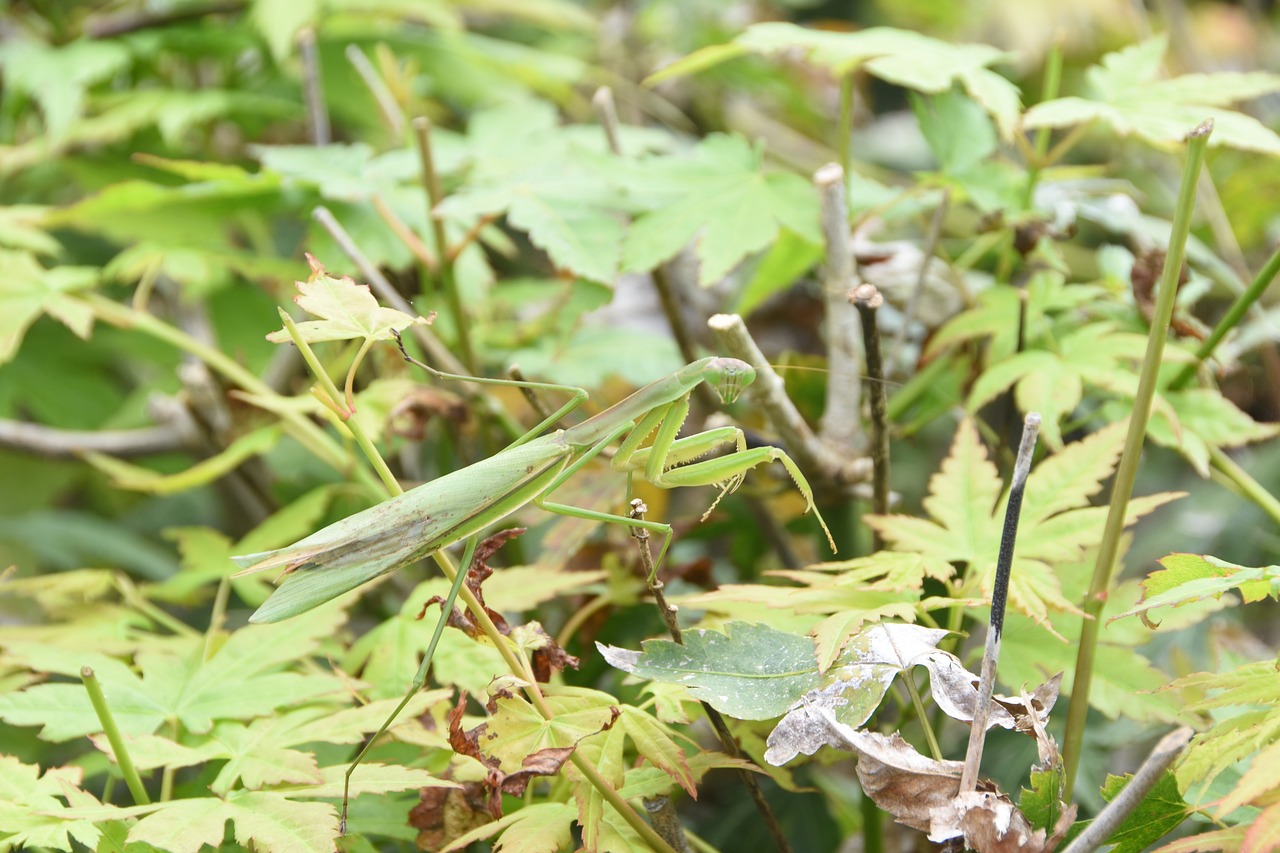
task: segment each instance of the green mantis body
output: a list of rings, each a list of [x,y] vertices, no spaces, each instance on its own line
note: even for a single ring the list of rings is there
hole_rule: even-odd
[[[746,362],[710,356],[653,383],[578,425],[540,437],[527,437],[494,456],[441,477],[335,523],[283,549],[233,557],[246,573],[282,569],[286,579],[251,617],[252,622],[275,622],[311,609],[380,576],[476,534],[530,502],[553,512],[652,529],[670,539],[671,531],[667,525],[552,503],[544,499],[612,441],[628,433],[611,462],[615,469],[628,472],[643,469],[645,479],[660,487],[719,485],[727,492],[737,487],[748,470],[766,461],[781,460],[816,515],[810,488],[793,461],[773,446],[747,449],[742,432],[735,427],[719,428],[681,439],[674,438],[688,413],[688,395],[698,382],[710,381],[726,402],[732,402],[755,377]],[[692,461],[723,444],[736,444],[736,452],[715,459]],[[577,397],[548,420],[552,421],[578,404]],[[638,447],[657,430],[650,447]]]
[[[254,622],[274,622],[302,613],[378,577],[465,539],[466,551],[421,666],[405,698],[356,757],[346,773],[346,784],[369,748],[423,685],[438,639],[455,602],[480,532],[530,502],[551,512],[648,529],[663,534],[665,540],[654,567],[660,564],[673,535],[670,525],[554,503],[546,498],[615,439],[622,441],[610,464],[619,471],[638,472],[658,487],[719,485],[722,495],[736,488],[750,468],[775,459],[783,464],[820,523],[834,552],[835,545],[813,502],[812,490],[794,462],[782,450],[771,447],[747,448],[743,432],[735,427],[718,428],[683,438],[675,438],[689,411],[688,397],[699,382],[710,382],[726,403],[733,402],[756,375],[753,367],[737,359],[710,357],[692,363],[575,426],[539,436],[540,432],[585,400],[586,392],[561,386],[480,379],[430,371],[435,375],[479,382],[520,385],[573,391],[573,399],[512,445],[492,457],[439,478],[333,524],[283,549],[232,558],[248,572],[283,569],[284,581],[249,619]],[[713,459],[699,459],[722,445],[734,445],[734,452]],[[341,822],[345,831],[346,791]],[[649,447],[640,447],[653,434]]]

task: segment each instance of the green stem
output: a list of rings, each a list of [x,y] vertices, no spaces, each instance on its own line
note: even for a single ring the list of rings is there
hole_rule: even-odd
[[[1277,523],[1280,524],[1280,501],[1242,468],[1221,449],[1209,444],[1209,454],[1212,467],[1235,486],[1249,499],[1253,501]]]
[[[137,330],[194,356],[237,386],[252,394],[274,399],[281,396],[239,364],[216,349],[203,343],[148,313],[131,309],[98,294],[86,293],[80,297],[100,320],[121,328]],[[337,443],[317,425],[298,412],[282,411],[279,415],[292,437],[323,461],[342,472],[352,469],[350,458]],[[363,485],[376,488],[375,482],[366,470],[356,466],[354,476]]]
[[[1280,248],[1278,246],[1247,288],[1233,303],[1198,349],[1195,356],[1195,361],[1186,365],[1174,378],[1168,386],[1171,390],[1177,390],[1186,386],[1195,375],[1200,365],[1215,352],[1216,347],[1254,305],[1280,271]]]
[[[1089,696],[1101,623],[1100,616],[1108,594],[1127,514],[1127,509],[1137,472],[1180,276],[1195,203],[1196,188],[1213,123],[1209,120],[1188,134],[1187,156],[1149,337],[1125,444],[1115,477],[1102,540],[1099,547],[1089,591],[1084,602],[1085,617],[1082,627],[1063,749],[1066,795],[1071,798],[1080,760],[1089,705]]]
[[[1045,158],[1051,138],[1052,128],[1045,127],[1038,130],[1035,137],[1034,147],[1035,157],[1029,164],[1023,198],[1023,209],[1029,211],[1032,206],[1034,192],[1043,168],[1046,163]],[[1060,87],[1062,67],[1062,51],[1060,42],[1054,42],[1047,59],[1040,101],[1042,103],[1055,99],[1058,95]]]
[[[590,762],[575,751],[569,758],[586,779],[619,814],[652,848],[660,853],[676,853],[671,847],[617,792]],[[483,606],[464,583],[459,593],[476,623],[502,657],[511,673],[527,679],[527,670],[506,639],[494,624]],[[525,686],[525,693],[533,706],[543,718],[549,721],[555,716],[534,681]],[[456,578],[458,570],[444,551],[438,551],[431,555],[451,583]],[[443,619],[449,614],[442,614]]]
[[[411,121],[417,143],[422,167],[422,180],[428,200],[428,217],[432,225],[439,265],[439,280],[454,324],[463,362],[468,372],[475,372],[475,359],[470,338],[469,323],[463,311],[457,286],[452,252],[449,249],[444,221],[434,214],[435,209],[445,198],[435,165],[431,140],[431,121],[424,116]]]
[[[108,705],[100,684],[92,668],[86,666],[81,668],[81,678],[113,752],[124,779],[130,790],[136,804],[144,805],[151,803]]]
[[[351,433],[378,475],[390,495],[395,496],[401,495],[404,491],[369,437],[360,422],[351,417],[354,411],[348,408],[342,422]],[[285,328],[324,391],[336,405],[344,398],[330,377],[288,313],[280,308],[279,313]],[[352,365],[353,372],[358,363]]]
[[[903,681],[909,695],[916,714],[919,720],[934,760],[943,761],[943,756],[912,673],[905,671]]]

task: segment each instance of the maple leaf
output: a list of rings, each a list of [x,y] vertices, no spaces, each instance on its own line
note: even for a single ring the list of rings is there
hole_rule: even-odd
[[[810,183],[797,175],[781,172],[762,172],[762,152],[740,137],[714,133],[697,144],[691,156],[648,159],[634,177],[644,185],[633,188],[653,210],[638,217],[627,234],[623,257],[624,270],[649,271],[674,256],[693,240],[700,265],[698,280],[701,285],[715,284],[749,255],[775,243],[784,227],[811,243],[820,243],[818,196]]]
[[[612,175],[618,158],[603,153],[603,133],[589,140],[559,126],[555,109],[544,101],[511,103],[473,116],[467,134],[469,160],[465,183],[436,207],[435,215],[467,224],[504,213],[510,226],[526,233],[533,244],[544,250],[555,265],[593,281],[610,282],[616,277],[624,231],[622,214],[629,209]]]
[[[1188,554],[1171,554],[1159,560],[1164,569],[1152,573],[1142,582],[1143,596],[1136,606],[1112,619],[1139,614],[1147,621],[1145,614],[1152,609],[1168,605],[1179,606],[1210,598],[1218,598],[1230,591],[1240,591],[1244,602],[1257,602],[1269,596],[1274,599],[1280,596],[1280,566],[1258,567],[1242,567],[1213,557]]]
[[[88,306],[69,296],[71,292],[88,288],[96,282],[97,272],[89,267],[64,266],[53,269],[43,269],[32,252],[0,250],[0,364],[10,360],[16,352],[29,326],[42,314],[48,314],[66,325],[82,338],[88,337],[94,316]]]
[[[988,45],[947,43],[914,32],[886,27],[873,27],[858,32],[840,33],[804,28],[789,23],[773,22],[752,25],[731,43],[703,48],[651,75],[646,81],[649,86],[677,75],[696,72],[745,53],[791,56],[799,52],[841,77],[858,68],[885,81],[928,94],[941,94],[958,84],[993,116],[1006,139],[1013,135],[1021,100],[1016,86],[987,67],[1008,59],[1013,55]]]
[[[70,809],[85,806],[102,806],[95,798],[79,788],[84,771],[77,767],[49,768],[41,774],[39,766],[25,764],[15,757],[0,754],[0,852],[23,848],[48,847],[61,850],[73,850],[72,839],[94,850],[102,833],[94,821],[75,814]],[[60,797],[69,801],[65,805]]]
[[[1177,391],[1163,390],[1158,397],[1164,404],[1157,408],[1148,424],[1148,436],[1159,445],[1173,448],[1182,453],[1202,477],[1209,477],[1210,448],[1232,448],[1280,435],[1280,423],[1260,424],[1216,390],[1200,388]]]
[[[1067,333],[1058,339],[1054,350],[1032,349],[1017,353],[988,367],[974,384],[967,403],[969,412],[975,412],[1007,388],[1013,385],[1015,402],[1022,413],[1036,411],[1042,415],[1041,434],[1049,447],[1057,449],[1064,445],[1059,423],[1071,414],[1081,402],[1086,384],[1130,399],[1135,395],[1138,383],[1136,369],[1146,350],[1147,338],[1139,334],[1119,332],[1104,323],[1096,322]]]
[[[1009,601],[1013,607],[1050,629],[1049,610],[1080,612],[1064,595],[1054,565],[1076,560],[1101,540],[1107,507],[1089,507],[1089,498],[1098,493],[1114,468],[1124,441],[1124,426],[1116,423],[1044,460],[1031,472],[1025,495],[1010,578]],[[991,595],[1004,513],[1003,484],[970,419],[960,423],[950,453],[929,483],[929,494],[922,503],[928,518],[897,515],[867,516],[866,521],[895,551],[916,553],[968,566],[963,584],[953,594],[959,598]],[[1133,499],[1129,505],[1125,523],[1131,523],[1177,496],[1171,492]]]
[[[1034,105],[1023,117],[1024,128],[1063,127],[1098,120],[1104,121],[1122,136],[1134,135],[1155,146],[1170,147],[1181,144],[1189,131],[1210,117],[1215,122],[1209,144],[1280,155],[1280,137],[1252,117],[1223,107],[1280,90],[1280,75],[1261,72],[1192,74],[1160,80],[1162,60],[1167,48],[1167,39],[1163,34],[1104,56],[1100,64],[1087,69],[1086,79],[1092,91],[1090,98],[1069,96]]]
[[[400,311],[380,306],[367,285],[358,285],[349,277],[335,279],[328,275],[318,260],[307,254],[312,273],[307,282],[296,282],[299,293],[294,300],[302,309],[323,319],[300,322],[296,325],[304,340],[310,342],[362,339],[367,341],[392,339],[396,333],[410,326],[430,323],[432,318],[414,317]],[[268,334],[267,339],[275,343],[286,343],[291,340],[288,330],[282,329]]]

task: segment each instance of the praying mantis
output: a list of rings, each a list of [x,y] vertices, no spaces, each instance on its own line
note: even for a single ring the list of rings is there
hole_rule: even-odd
[[[742,430],[729,425],[677,439],[689,410],[689,396],[699,383],[708,382],[726,404],[732,403],[756,377],[752,366],[734,358],[708,357],[689,364],[576,425],[543,435],[544,431],[587,400],[587,391],[563,385],[465,376],[440,372],[411,358],[400,345],[405,358],[440,378],[569,392],[571,400],[501,452],[345,518],[283,549],[232,557],[244,574],[277,569],[285,579],[249,619],[258,623],[279,621],[299,614],[452,544],[466,540],[464,555],[424,658],[404,699],[361,750],[346,772],[342,816],[343,832],[351,776],[369,749],[423,686],[438,641],[459,592],[482,531],[529,503],[551,512],[654,531],[665,538],[653,569],[660,565],[672,539],[672,527],[663,523],[555,503],[547,498],[615,440],[621,442],[610,463],[617,472],[640,473],[653,485],[664,488],[719,485],[721,497],[737,488],[750,469],[773,460],[782,463],[819,522],[834,553],[835,543],[814,502],[811,488],[793,460],[777,447],[748,448]],[[734,448],[722,457],[700,458],[726,444]]]

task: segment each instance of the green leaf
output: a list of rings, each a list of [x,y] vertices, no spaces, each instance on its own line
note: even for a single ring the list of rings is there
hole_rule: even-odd
[[[998,144],[996,131],[989,118],[974,101],[955,91],[946,91],[934,97],[928,98],[913,96],[911,103],[922,133],[938,162],[940,172],[956,175],[962,174],[975,167],[996,151]]]
[[[1256,602],[1269,596],[1275,598],[1280,595],[1280,566],[1246,568],[1211,557],[1188,554],[1171,554],[1159,560],[1164,569],[1152,573],[1143,583],[1144,596],[1137,606],[1112,618],[1116,619],[1146,612],[1154,608],[1171,605],[1176,606],[1209,598],[1219,598],[1226,592],[1238,590],[1246,602]]]
[[[1108,839],[1106,843],[1115,845],[1112,849],[1113,853],[1141,853],[1163,836],[1178,826],[1187,816],[1188,808],[1179,792],[1176,778],[1172,772],[1166,771],[1138,806]],[[1109,802],[1117,796],[1132,779],[1131,775],[1120,777],[1109,774],[1102,788],[1102,796]]]
[[[753,24],[729,46],[708,47],[667,67],[646,81],[651,84],[677,75],[698,72],[748,51],[768,56],[801,54],[841,78],[859,68],[885,81],[928,94],[940,94],[958,84],[995,119],[1004,138],[1011,138],[1019,117],[1020,97],[1016,86],[987,67],[1011,58],[1011,54],[986,45],[949,43],[908,31],[884,27],[873,27],[856,32],[840,33],[803,28],[787,22]]]
[[[152,734],[165,724],[179,723],[194,734],[211,731],[215,720],[246,719],[267,714],[284,705],[343,691],[341,679],[330,675],[302,675],[278,670],[316,648],[321,637],[331,636],[343,615],[322,609],[280,625],[250,626],[237,631],[206,661],[203,636],[176,640],[162,647],[151,646],[139,652],[135,659],[140,675],[111,657],[80,649],[63,649],[31,643],[10,645],[9,657],[35,671],[78,677],[82,666],[94,668],[122,734]],[[0,717],[15,725],[43,725],[40,738],[60,742],[102,730],[82,685],[40,684],[17,693],[0,696]]]
[[[510,823],[494,845],[494,853],[555,853],[573,847],[572,825],[577,816],[577,810],[573,806],[562,803],[545,802],[523,807],[513,815]]]
[[[0,62],[5,70],[6,88],[32,96],[41,107],[48,138],[58,141],[82,113],[87,88],[126,69],[131,63],[130,51],[118,41],[81,39],[56,47],[29,40],[15,38],[0,49]]]
[[[96,847],[101,831],[91,820],[69,814],[68,806],[73,808],[89,804],[100,805],[93,796],[79,789],[84,771],[76,767],[49,768],[41,774],[39,766],[25,764],[12,756],[0,755],[0,851],[46,847],[67,851],[74,850],[72,839],[90,848]]]
[[[627,236],[623,256],[624,270],[650,270],[668,260],[696,238],[695,254],[700,262],[698,282],[707,286],[720,280],[748,255],[772,246],[784,228],[811,243],[820,243],[818,199],[814,188],[801,177],[787,173],[762,173],[760,155],[742,137],[712,134],[697,144],[691,157],[652,158],[644,163],[643,178],[649,203],[658,208],[636,219]]]
[[[812,642],[808,638],[780,632],[763,625],[730,622],[723,633],[705,630],[686,632],[684,646],[665,640],[650,640],[643,643],[643,653],[597,644],[597,648],[610,664],[640,677],[685,685],[695,697],[738,719],[769,719],[782,716],[796,699],[821,684]]]
[[[249,14],[250,19],[266,41],[274,59],[279,63],[293,52],[297,34],[304,27],[314,22],[320,10],[320,0],[253,0]]]
[[[1050,610],[1078,614],[1078,609],[1063,593],[1057,566],[1081,559],[1102,537],[1106,508],[1089,506],[1090,497],[1100,491],[1116,462],[1125,435],[1118,424],[1070,445],[1035,467],[1028,483],[1011,574],[1009,594],[1010,606],[1048,627]],[[970,420],[961,423],[949,455],[929,484],[929,496],[922,502],[929,518],[894,515],[866,517],[867,523],[881,534],[895,551],[915,553],[968,566],[964,584],[955,597],[991,597],[1004,509],[1003,484]],[[1178,495],[1159,494],[1137,499],[1130,503],[1126,523],[1131,523]]]
[[[1186,134],[1206,119],[1214,119],[1214,129],[1209,144],[1280,155],[1280,137],[1249,115],[1222,108],[1280,90],[1280,75],[1261,72],[1192,74],[1160,79],[1161,61],[1167,46],[1167,38],[1162,35],[1107,55],[1085,74],[1092,91],[1089,98],[1069,96],[1032,106],[1023,118],[1024,128],[1063,127],[1098,120],[1105,122],[1120,136],[1133,135],[1155,146],[1169,147],[1181,144]]]
[[[32,253],[27,251],[0,250],[0,365],[14,357],[28,327],[42,314],[47,313],[64,323],[81,337],[87,337],[92,324],[92,314],[87,307],[66,294],[91,287],[97,279],[96,269],[88,267],[62,266],[47,270],[41,267]]]
[[[791,287],[821,260],[824,254],[822,246],[801,237],[789,230],[782,230],[773,245],[766,251],[731,312],[746,316],[770,297]]]
[[[498,760],[504,773],[513,773],[521,768],[526,758],[541,750],[576,746],[582,740],[612,727],[620,712],[613,697],[596,691],[578,690],[571,693],[547,694],[546,702],[553,712],[552,718],[545,717],[522,697],[508,696],[498,698],[495,703],[495,710],[484,725],[480,740],[485,754]]]
[[[558,126],[554,109],[544,102],[518,102],[474,115],[468,130],[471,160],[466,183],[439,205],[435,214],[469,225],[481,218],[505,213],[511,226],[527,233],[533,244],[545,251],[555,265],[593,281],[612,282],[617,271],[624,232],[618,216],[627,209],[616,186],[617,158],[587,147],[581,139]]]
[[[234,791],[224,799],[212,798],[179,799],[156,805],[152,813],[140,819],[129,833],[129,842],[146,842],[174,853],[197,853],[205,845],[222,848],[226,821],[232,821],[234,841],[243,845],[257,844],[257,849],[297,851],[301,853],[331,853],[339,836],[337,816],[333,805],[317,803],[298,803],[272,792]]]
[[[1018,805],[1019,809],[1035,828],[1044,829],[1051,833],[1056,825],[1064,806],[1062,799],[1064,776],[1062,766],[1058,764],[1049,768],[1037,767],[1033,768],[1030,775],[1031,789],[1022,789]]]
[[[391,340],[397,332],[414,325],[423,325],[430,322],[428,318],[414,317],[394,309],[381,307],[367,285],[358,285],[349,277],[334,279],[315,258],[307,256],[313,273],[306,282],[295,282],[300,294],[294,300],[303,310],[322,319],[305,321],[296,325],[303,338],[308,343],[343,340]],[[288,343],[291,339],[288,330],[281,329],[268,335],[267,339],[276,343]]]
[[[622,723],[628,736],[635,745],[637,752],[656,767],[664,771],[692,796],[696,798],[696,781],[690,769],[684,752],[676,743],[672,733],[668,727],[645,712],[630,705],[622,705]]]
[[[1181,391],[1162,391],[1160,397],[1169,404],[1167,408],[1157,409],[1148,425],[1148,435],[1158,444],[1179,450],[1192,464],[1202,477],[1208,477],[1210,448],[1224,449],[1236,447],[1280,435],[1280,424],[1260,424],[1216,390],[1204,388]],[[1170,410],[1176,417],[1176,423],[1171,423]]]

